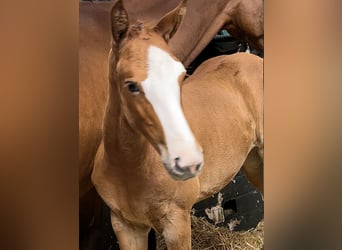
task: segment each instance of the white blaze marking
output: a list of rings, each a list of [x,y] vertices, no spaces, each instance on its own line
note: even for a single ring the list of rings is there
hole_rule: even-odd
[[[185,72],[184,66],[179,62],[175,60],[167,53],[159,48],[154,46],[150,46],[148,52],[148,71],[147,78],[142,83],[146,98],[152,105],[160,121],[163,128],[170,157],[181,157],[180,152],[194,156],[194,151],[197,151],[195,140],[183,113],[180,100],[180,90],[178,80],[180,75]],[[183,164],[196,159],[188,159]]]

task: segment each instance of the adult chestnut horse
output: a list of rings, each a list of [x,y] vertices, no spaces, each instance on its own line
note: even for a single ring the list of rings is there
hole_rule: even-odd
[[[200,0],[187,0],[187,13],[184,18],[183,22],[169,43],[169,46],[174,55],[182,61],[185,66],[188,66],[199,54],[218,32],[222,28],[227,29],[231,35],[240,40],[246,41],[250,44],[251,48],[263,52],[264,44],[263,37],[264,33],[263,24],[263,0],[218,0],[214,1]],[[132,22],[139,20],[150,23],[151,26],[157,22],[164,14],[173,9],[179,4],[180,0],[171,0],[167,1],[161,0],[147,0],[143,1],[137,0],[125,0],[124,5]]]
[[[130,25],[126,12],[120,0],[113,7],[111,14],[111,27],[113,39],[112,49],[109,55],[109,81],[108,96],[103,126],[103,139],[96,156],[92,179],[97,191],[111,210],[111,221],[121,249],[147,249],[147,233],[153,228],[164,236],[168,249],[191,249],[190,210],[195,203],[217,192],[229,182],[243,166],[250,181],[262,191],[263,179],[263,60],[251,54],[241,53],[213,58],[202,64],[189,78],[184,81],[185,69],[182,63],[173,55],[167,43],[175,33],[182,19],[185,8],[184,2],[165,16],[153,28],[138,22]]]

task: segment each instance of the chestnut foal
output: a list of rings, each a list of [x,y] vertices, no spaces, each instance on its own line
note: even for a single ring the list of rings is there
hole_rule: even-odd
[[[161,19],[155,27],[146,27],[141,23],[129,24],[127,13],[120,0],[114,4],[111,13],[111,26],[113,42],[109,57],[109,81],[108,96],[103,126],[103,138],[96,156],[92,179],[97,191],[111,210],[111,221],[121,249],[147,249],[147,234],[152,227],[165,238],[168,249],[191,249],[191,236],[190,213],[193,204],[219,191],[243,168],[251,182],[262,191],[263,181],[263,64],[262,58],[249,54],[241,53],[213,58],[202,64],[191,77],[184,80],[185,70],[183,65],[171,52],[167,43],[179,26],[186,9],[184,2]]]

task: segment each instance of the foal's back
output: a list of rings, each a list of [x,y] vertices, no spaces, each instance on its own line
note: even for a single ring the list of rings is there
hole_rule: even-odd
[[[243,99],[247,106],[247,110],[254,116],[253,118],[260,123],[262,122],[263,110],[262,104],[263,102],[263,59],[252,54],[246,53],[237,53],[230,55],[224,55],[211,58],[206,61],[199,66],[191,77],[186,80],[185,85],[186,92],[196,91],[195,96],[201,96],[201,99],[206,102],[210,101],[213,105],[220,105],[221,98],[225,98],[222,104],[226,106],[230,112],[234,112],[233,107],[240,104],[239,100]],[[212,93],[209,97],[206,95]]]
[[[204,154],[204,167],[199,177],[201,188],[200,200],[218,191],[229,181],[234,177],[244,163],[249,153],[254,147],[258,147],[262,148],[263,142],[263,60],[255,55],[244,53],[239,53],[231,55],[215,57],[208,60],[201,65],[184,83],[182,99],[185,113],[194,134],[203,148]]]

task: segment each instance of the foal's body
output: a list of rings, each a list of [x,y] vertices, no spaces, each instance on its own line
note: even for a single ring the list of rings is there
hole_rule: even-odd
[[[121,0],[117,0],[111,11],[111,22],[112,44],[109,56],[109,86],[107,92],[107,101],[102,130],[103,134],[102,141],[96,156],[92,179],[98,193],[111,209],[112,225],[120,244],[121,249],[147,249],[147,234],[151,227],[163,235],[169,249],[191,249],[190,209],[194,203],[218,191],[230,181],[243,165],[249,179],[262,191],[262,147],[263,143],[262,118],[262,59],[250,54],[239,54],[211,59],[198,68],[196,72],[184,82],[185,69],[180,60],[175,57],[167,43],[177,31],[185,12],[185,1],[181,2],[178,7],[163,17],[156,26],[146,27],[140,23],[130,24]]]
[[[205,160],[205,166],[199,176],[200,188],[199,199],[203,199],[222,189],[235,175],[245,161],[247,155],[253,147],[257,147],[259,155],[263,158],[263,60],[253,55],[245,53],[238,53],[230,56],[221,56],[210,59],[205,62],[196,70],[194,74],[185,81],[183,88],[183,94],[182,98],[185,114],[194,133],[199,143],[203,148]],[[262,183],[249,175],[258,189],[262,191]],[[246,174],[251,172],[245,168]]]
[[[257,152],[262,156],[263,133],[262,94],[263,88],[262,59],[250,54],[239,53],[232,55],[213,58],[202,64],[192,76],[187,79],[182,91],[182,99],[185,115],[196,138],[203,149],[205,164],[202,171],[198,176],[183,182],[173,180],[164,169],[158,153],[140,133],[134,130],[120,114],[118,99],[110,96],[106,113],[104,141],[97,156],[93,177],[97,190],[112,210],[112,224],[122,249],[145,249],[148,230],[152,227],[165,237],[169,249],[190,249],[189,238],[191,234],[190,227],[190,210],[193,204],[217,192],[227,184],[236,174],[244,163],[249,153],[253,148],[258,148],[245,169],[248,178],[262,191],[262,161]]]

